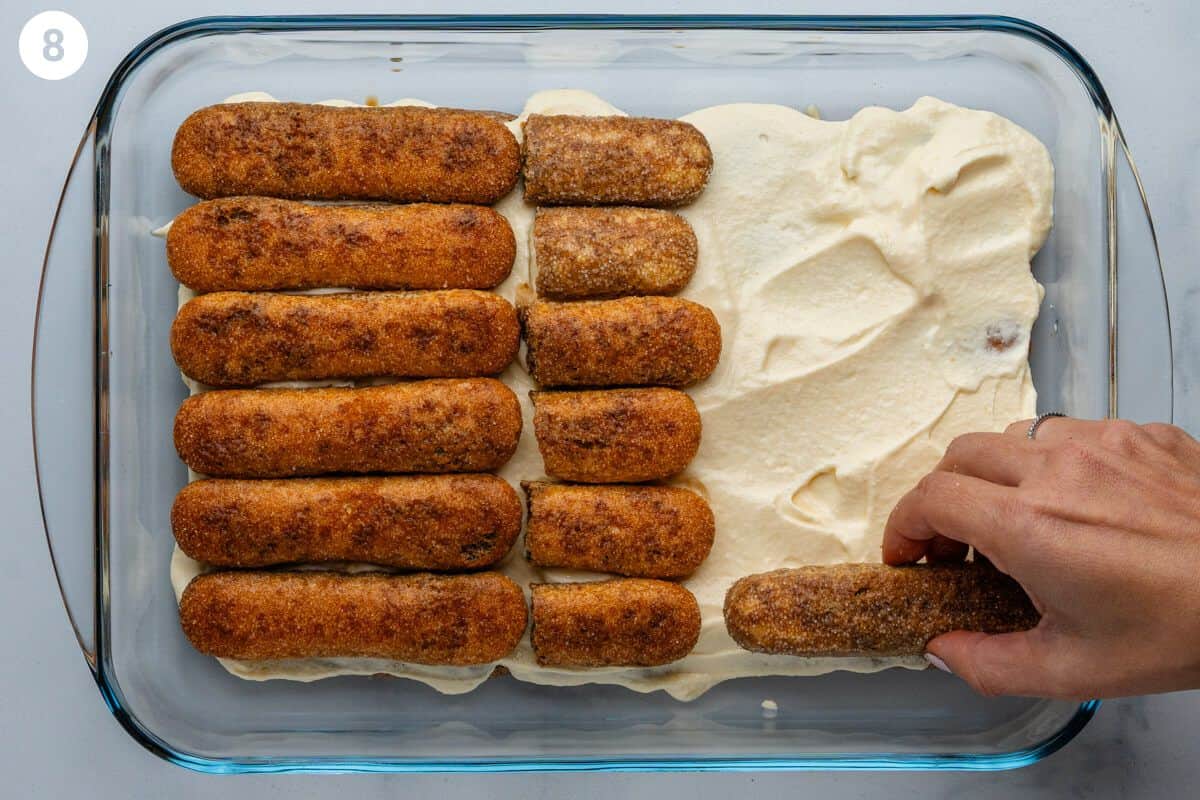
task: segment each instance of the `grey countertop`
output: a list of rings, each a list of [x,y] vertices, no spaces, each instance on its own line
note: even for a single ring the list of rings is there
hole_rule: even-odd
[[[37,281],[47,234],[66,168],[102,85],[122,55],[153,31],[182,19],[211,14],[335,12],[507,12],[562,11],[833,13],[997,13],[1023,17],[1048,27],[1075,45],[1093,65],[1110,93],[1142,173],[1156,220],[1173,308],[1176,364],[1176,422],[1200,433],[1200,412],[1191,401],[1200,368],[1191,346],[1200,334],[1192,307],[1200,296],[1200,272],[1194,268],[1200,232],[1191,222],[1200,210],[1200,117],[1195,105],[1200,81],[1200,53],[1194,46],[1200,7],[1182,0],[1104,0],[1075,4],[1013,0],[1007,3],[768,2],[719,5],[677,2],[649,5],[496,3],[268,2],[250,4],[197,0],[57,1],[5,0],[0,11],[0,41],[8,42],[2,93],[10,116],[0,132],[5,157],[5,206],[0,223],[8,256],[0,273],[0,354],[8,380],[0,385],[0,504],[9,520],[0,548],[8,579],[0,583],[4,659],[0,659],[0,761],[7,797],[197,797],[220,792],[227,798],[324,797],[353,790],[360,797],[426,796],[611,797],[695,797],[797,793],[839,800],[862,797],[1177,797],[1193,795],[1200,776],[1200,745],[1193,733],[1200,716],[1200,692],[1108,702],[1080,736],[1057,754],[1032,767],[1008,773],[586,775],[278,776],[211,777],[170,766],[135,745],[108,713],[74,642],[54,581],[38,510],[29,429],[29,362]],[[17,55],[16,35],[27,18],[50,7],[69,11],[82,21],[91,38],[88,60],[77,74],[60,82],[41,81],[25,71]]]

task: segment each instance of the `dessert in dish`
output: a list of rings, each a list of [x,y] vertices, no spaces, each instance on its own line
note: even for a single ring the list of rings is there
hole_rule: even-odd
[[[469,289],[405,293],[383,292],[343,293],[312,296],[269,293],[216,292],[196,297],[181,308],[172,326],[170,342],[175,361],[185,375],[212,387],[240,387],[270,382],[378,377],[468,377],[498,374],[515,358],[519,343],[518,319],[513,305],[493,294]]]
[[[470,665],[491,663],[510,653],[526,629],[527,611],[522,591],[512,580],[494,571],[451,576],[416,573],[411,575],[349,574],[321,572],[226,571],[197,576],[185,589],[179,602],[182,626],[191,643],[202,652],[223,658],[261,661],[329,657],[384,658],[419,664]]]
[[[555,300],[599,299],[632,295],[672,295],[686,287],[696,267],[698,248],[695,233],[684,218],[671,211],[624,206],[620,207],[555,207],[538,209],[533,220],[530,247],[530,278],[540,297]]]
[[[185,400],[175,418],[174,435],[176,448],[184,462],[195,472],[213,477],[270,478],[345,473],[481,472],[502,466],[515,451],[522,426],[519,406],[513,392],[497,379],[439,379],[361,388],[223,390],[201,393]]]
[[[400,569],[448,571],[492,567],[508,553],[521,530],[522,508],[515,490],[504,480],[489,474],[399,476],[270,480],[205,479],[188,484],[177,495],[171,513],[172,532],[181,550],[191,558],[218,567],[248,568],[287,564],[361,561]]]
[[[927,642],[938,635],[959,629],[1001,634],[1035,627],[1040,616],[1017,583],[984,561],[961,564],[924,564],[901,567],[862,563],[798,567],[748,576],[732,584],[725,601],[724,614],[729,634],[742,647],[753,651],[801,656],[922,656]]]
[[[721,349],[721,327],[709,308],[681,298],[649,296],[602,300],[567,302],[537,301],[521,310],[521,324],[527,347],[526,363],[532,379],[544,387],[657,385],[685,387],[706,379],[716,367]]]
[[[178,282],[198,293],[226,290],[300,290],[331,287],[367,289],[490,289],[501,283],[511,272],[516,250],[515,238],[506,219],[489,207],[465,204],[323,205],[266,197],[231,197],[200,202],[175,217],[167,234],[167,261]]]
[[[531,643],[538,665],[578,668],[611,667],[652,667],[665,665],[685,657],[695,645],[700,632],[700,613],[694,595],[676,583],[650,579],[621,578],[603,581],[531,584]]]
[[[867,108],[848,121],[823,122],[784,106],[735,104],[700,110],[684,118],[708,140],[714,160],[704,193],[678,210],[698,238],[698,261],[680,296],[711,308],[722,328],[723,354],[714,374],[687,390],[705,424],[698,454],[671,482],[701,493],[714,514],[717,531],[709,557],[682,583],[700,605],[700,636],[683,658],[659,667],[580,667],[537,664],[528,636],[498,663],[520,680],[553,685],[608,683],[690,699],[723,680],[742,676],[814,674],[839,669],[871,671],[891,666],[925,667],[921,657],[807,657],[746,651],[730,637],[721,614],[725,593],[741,577],[781,567],[876,559],[882,522],[895,500],[935,463],[951,437],[966,430],[995,430],[1033,411],[1034,396],[1026,360],[1029,328],[1042,297],[1028,265],[1049,230],[1052,170],[1044,148],[1030,134],[1001,117],[924,98],[905,111]],[[335,675],[389,673],[423,681],[443,692],[467,692],[491,676],[494,664],[465,667],[428,666],[386,659],[330,657],[262,661],[223,659],[221,664],[239,677],[309,680]],[[548,473],[533,434],[532,380],[516,362],[500,378],[516,392],[526,424],[513,456],[498,472],[512,484]],[[513,273],[496,291],[512,301],[520,284],[534,281],[530,238],[535,212],[518,187],[495,207],[513,227],[517,251]],[[621,110],[585,92],[557,91],[536,94],[509,128],[520,141],[523,120],[531,114],[621,116]],[[518,548],[497,567],[519,584],[577,582],[598,577],[578,570],[534,566]],[[177,552],[171,579],[179,592],[204,566]],[[633,283],[614,269],[614,295]]]
[[[415,107],[336,107],[310,104],[245,102],[220,104],[200,109],[186,119],[176,133],[172,150],[172,169],[182,189],[201,198],[260,195],[291,199],[420,201],[492,204],[512,190],[521,160],[517,141],[500,118],[475,112]]]
[[[579,391],[532,391],[531,396],[534,408],[533,426],[546,475],[566,481],[589,483],[626,483],[659,480],[678,474],[691,462],[699,447],[701,435],[701,417],[690,397],[677,389],[651,388]]]
[[[527,558],[533,566],[576,569],[635,577],[677,579],[687,577],[699,567],[711,550],[716,528],[712,512],[703,498],[694,492],[676,487],[640,485],[613,485],[591,486],[529,481],[521,483],[527,497],[527,521],[524,540]]]

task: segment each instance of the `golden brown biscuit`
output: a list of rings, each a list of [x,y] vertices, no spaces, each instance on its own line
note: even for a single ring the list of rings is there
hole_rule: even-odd
[[[264,382],[373,377],[466,377],[498,374],[515,358],[519,343],[519,327],[515,309],[504,299],[491,293],[467,289],[409,293],[380,292],[315,295],[292,295],[268,293],[220,292],[198,296],[182,306],[172,326],[170,340],[173,355],[183,374],[214,387],[248,386]]]
[[[696,454],[701,436],[701,418],[692,400],[684,393],[674,389],[646,388],[595,391],[531,392],[534,408],[534,430],[547,475],[563,480],[590,483],[628,483],[661,479],[682,471]]]
[[[405,575],[232,571],[199,575],[186,587],[180,602],[180,617],[184,633],[198,651],[215,657],[252,661],[286,659],[359,657],[391,659],[413,663],[456,666],[489,663],[510,654],[524,634],[528,613],[521,589],[507,577],[494,572],[449,576],[425,574]]]
[[[179,547],[192,559],[222,567],[260,567],[287,563],[341,561],[367,562],[405,569],[443,570],[472,570],[494,565],[508,553],[520,530],[522,512],[519,498],[507,482],[491,474],[268,480],[209,479],[192,482],[179,492],[172,507],[171,527]]]
[[[172,169],[182,189],[203,198],[243,195],[263,195],[294,199],[422,201],[492,204],[509,192],[515,184],[521,158],[516,139],[500,119],[481,113],[451,109],[415,107],[338,107],[293,103],[242,102],[211,105],[192,113],[177,130],[172,149]]]
[[[437,379],[361,388],[219,390],[188,397],[177,412],[174,428],[174,442],[181,459],[197,473],[214,477],[267,478],[341,473],[476,472],[493,470],[507,462],[515,450],[522,427],[518,400],[509,388],[493,378]]]
[[[650,206],[674,206],[689,202],[702,192],[713,166],[712,152],[703,134],[689,123],[671,120],[613,116],[533,115],[524,122],[524,189],[526,201],[543,205],[591,205],[624,204]]]
[[[987,563],[896,566],[876,564],[845,564],[787,569],[744,577],[730,587],[724,603],[725,623],[732,638],[744,649],[760,652],[804,656],[902,656],[922,654],[928,641],[940,634],[959,629],[995,633],[1032,629],[1040,617],[1018,584]]]
[[[515,238],[506,219],[490,208],[476,205],[419,203],[408,205],[321,205],[264,197],[231,197],[200,202],[176,216],[167,234],[166,251],[171,270],[179,282],[199,293],[226,290],[299,290],[334,287],[368,289],[491,289],[509,275],[515,258]]]
[[[640,578],[625,578],[591,583],[531,584],[532,627],[530,637],[538,665],[555,667],[658,666],[681,659],[692,650],[698,640],[701,619],[697,601],[690,591],[675,583]]]
[[[534,218],[531,241],[536,272],[535,283],[538,296],[555,300],[597,299],[630,295],[671,295],[683,290],[695,271],[698,255],[697,237],[684,217],[666,210],[630,207],[596,208],[580,207],[540,208]]]
[[[527,365],[532,378],[545,387],[651,385],[688,386],[708,377],[715,368],[721,351],[721,328],[710,309],[690,301],[667,297],[629,297],[612,300],[561,303],[537,301],[521,310],[521,322],[527,346]]]
[[[709,504],[696,493],[680,488],[656,486],[584,486],[538,482],[522,482],[528,501],[528,520],[525,539],[528,560],[536,566],[574,568],[637,577],[677,579],[690,575],[706,558],[714,541],[715,523]]]

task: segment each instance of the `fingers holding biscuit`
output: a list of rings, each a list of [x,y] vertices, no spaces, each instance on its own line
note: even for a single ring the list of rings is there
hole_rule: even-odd
[[[920,565],[897,567],[875,564],[845,564],[784,569],[742,578],[729,589],[724,604],[725,623],[732,638],[743,648],[758,652],[804,656],[910,656],[924,654],[927,642],[944,633],[961,630],[1000,633],[1027,630],[1038,624],[1039,615],[1020,585],[985,562],[953,565]]]

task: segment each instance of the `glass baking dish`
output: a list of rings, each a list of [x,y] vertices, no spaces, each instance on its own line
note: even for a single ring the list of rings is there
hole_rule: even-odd
[[[149,37],[120,64],[105,90],[71,168],[46,256],[38,310],[33,377],[34,438],[44,519],[67,610],[104,699],[133,738],[173,763],[212,772],[321,771],[900,768],[1000,769],[1028,764],[1058,749],[1082,728],[1098,705],[978,696],[943,673],[906,671],[727,681],[691,703],[609,687],[548,688],[501,677],[466,695],[443,696],[415,682],[346,677],[309,684],[242,682],[191,649],[181,633],[167,572],[172,545],[167,511],[186,474],[171,445],[172,418],[185,392],[166,345],[177,296],[161,242],[149,233],[192,202],[177,186],[168,167],[171,135],[189,111],[252,88],[295,100],[421,97],[442,105],[519,111],[524,98],[538,89],[570,86],[591,90],[634,114],[665,117],[732,100],[816,106],[826,118],[844,118],[866,104],[904,108],[924,93],[1004,114],[1044,141],[1056,162],[1055,228],[1033,266],[1047,293],[1033,336],[1032,361],[1040,408],[1087,417],[1124,416],[1171,419],[1172,392],[1169,326],[1151,220],[1111,106],[1092,69],[1064,40],[1030,23],[998,17],[299,17],[202,19],[182,23]]]

